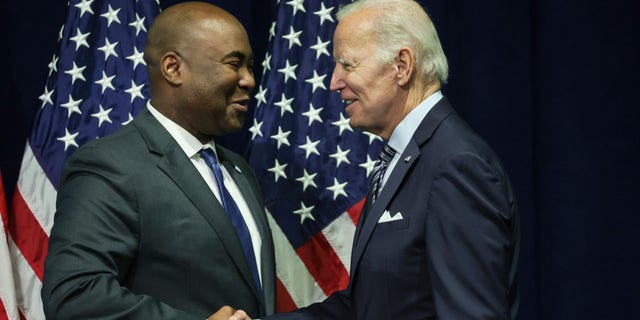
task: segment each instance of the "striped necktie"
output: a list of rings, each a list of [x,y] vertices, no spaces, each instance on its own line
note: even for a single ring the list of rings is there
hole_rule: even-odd
[[[373,172],[369,193],[370,205],[372,205],[376,200],[381,190],[382,186],[383,177],[391,159],[395,156],[395,150],[386,144],[380,153],[374,167]]]

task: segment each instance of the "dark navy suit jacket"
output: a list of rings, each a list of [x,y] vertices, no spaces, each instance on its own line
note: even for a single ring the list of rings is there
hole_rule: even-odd
[[[289,314],[276,315],[267,319],[356,319],[360,320],[419,319],[516,319],[518,310],[517,269],[519,236],[518,217],[515,199],[507,175],[495,153],[454,111],[447,99],[443,97],[427,115],[415,133],[390,175],[376,202],[364,212],[357,226],[351,261],[351,280],[347,289],[336,293],[323,301]],[[386,210],[392,218],[401,213],[402,219],[379,223],[380,218]]]

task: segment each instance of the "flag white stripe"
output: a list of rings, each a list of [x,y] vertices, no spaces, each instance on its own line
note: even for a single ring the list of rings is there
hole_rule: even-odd
[[[324,300],[326,296],[306,267],[291,245],[287,238],[269,212],[267,210],[267,215],[272,232],[275,250],[277,276],[285,287],[294,303],[299,307],[303,307],[316,302]]]
[[[30,144],[27,142],[21,166],[21,168],[17,184],[18,189],[25,202],[47,236],[49,236],[51,228],[53,225],[55,209],[55,200],[57,192],[42,169],[32,151]]]
[[[13,269],[14,277],[18,291],[17,298],[18,307],[27,320],[36,320],[45,319],[40,292],[41,292],[42,284],[30,265],[20,251],[13,240],[9,236],[9,248],[13,264]]]
[[[17,307],[16,293],[14,284],[12,267],[8,245],[6,241],[7,237],[5,231],[5,227],[3,222],[0,218],[0,237],[1,235],[0,244],[0,297],[6,313],[6,317],[10,320],[15,320],[19,319],[19,315]]]
[[[350,271],[350,262],[352,245],[355,232],[355,226],[348,213],[345,212],[338,217],[321,231],[337,255],[348,272]]]

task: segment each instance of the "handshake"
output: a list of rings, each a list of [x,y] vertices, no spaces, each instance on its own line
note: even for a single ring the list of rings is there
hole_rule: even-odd
[[[237,310],[229,306],[224,306],[215,313],[208,317],[208,320],[252,320],[243,310]]]

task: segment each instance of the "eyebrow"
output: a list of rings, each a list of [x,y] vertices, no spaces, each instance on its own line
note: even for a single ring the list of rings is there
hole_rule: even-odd
[[[247,57],[246,56],[243,52],[239,51],[233,51],[227,54],[222,57],[222,60],[229,58],[239,58],[239,59],[243,60]],[[252,53],[249,57],[249,61],[253,59],[253,55]]]

